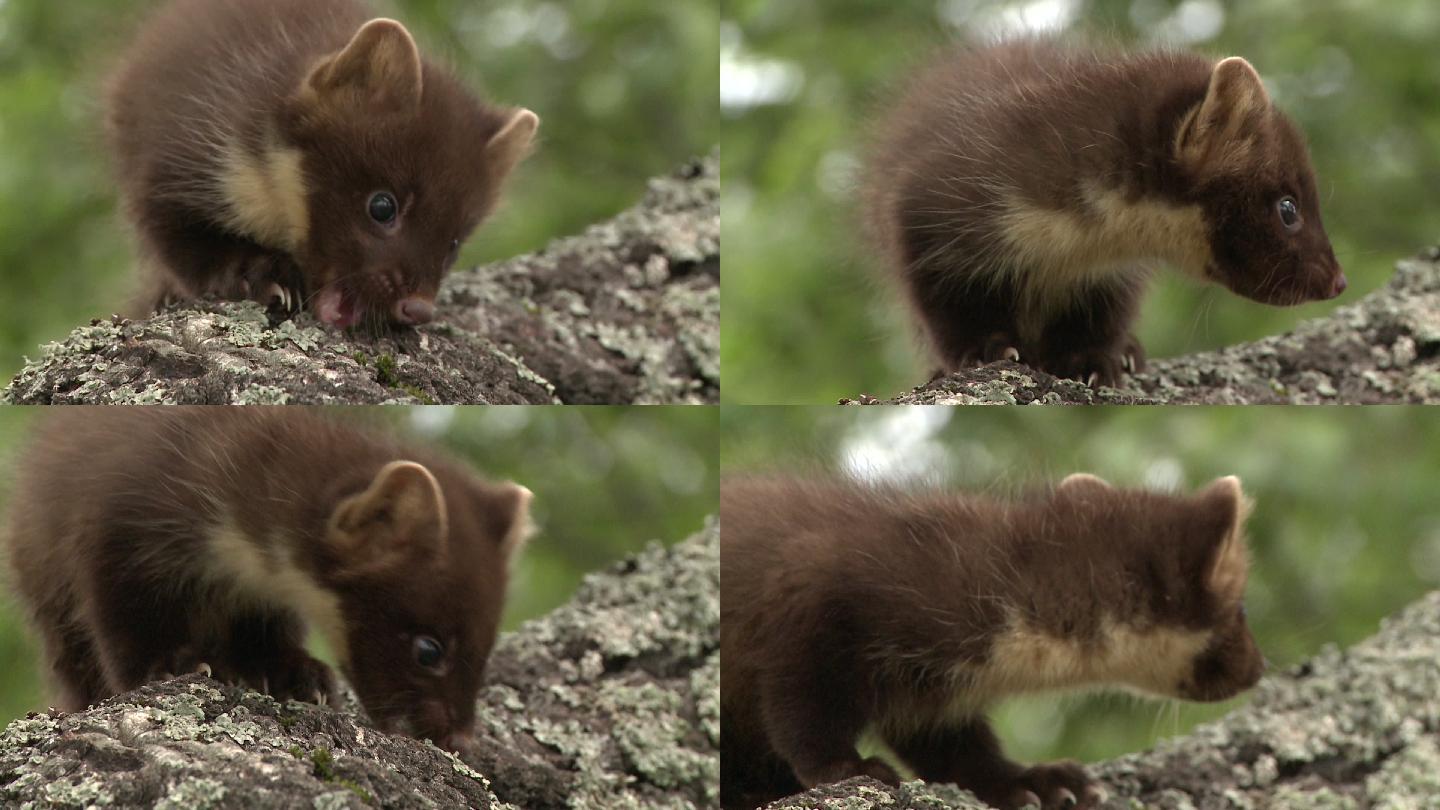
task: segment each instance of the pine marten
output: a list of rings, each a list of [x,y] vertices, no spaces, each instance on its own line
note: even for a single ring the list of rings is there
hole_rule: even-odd
[[[6,535],[15,587],[41,635],[62,710],[73,711],[158,678],[199,671],[285,699],[326,702],[336,695],[332,672],[302,646],[308,630],[321,634],[376,726],[458,749],[471,735],[481,677],[496,634],[507,584],[507,565],[528,534],[530,491],[514,483],[491,483],[444,455],[377,433],[362,431],[300,408],[143,408],[95,407],[42,417],[38,438],[19,462]]]
[[[1337,297],[1347,286],[1323,226],[1316,183],[1304,138],[1294,123],[1274,106],[1256,70],[1240,56],[1216,61],[1187,52],[1106,53],[1044,40],[1020,40],[951,52],[918,75],[881,122],[867,163],[864,198],[873,240],[898,279],[944,373],[1007,358],[1090,384],[1114,384],[1125,371],[1143,369],[1145,352],[1130,330],[1150,265],[1159,261],[1263,304],[1288,305]]]
[[[421,57],[409,32],[396,20],[375,19],[358,0],[171,0],[144,24],[109,89],[108,126],[124,207],[136,230],[150,279],[140,307],[146,310],[201,296],[254,300],[290,312],[307,306],[324,323],[343,328],[365,321],[417,325],[433,320],[438,285],[458,257],[460,247],[494,208],[505,179],[530,150],[539,122],[534,112],[482,104],[449,71]]]
[[[1201,701],[1224,700],[1256,684],[1264,663],[1246,622],[1243,599],[1248,567],[1243,528],[1250,506],[1236,477],[1221,478],[1191,497],[1117,488],[1092,475],[1079,474],[1013,500],[825,478],[729,477],[722,482],[722,804],[746,809],[817,785],[863,775],[898,785],[898,771],[878,757],[860,758],[855,743],[864,731],[874,732],[921,780],[956,783],[997,808],[1094,806],[1102,791],[1074,761],[1023,766],[1007,759],[985,718],[986,709],[1005,696],[1043,690],[1116,686],[1151,695]]]

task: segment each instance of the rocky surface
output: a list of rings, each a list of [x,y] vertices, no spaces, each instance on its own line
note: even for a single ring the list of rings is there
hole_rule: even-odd
[[[865,395],[844,404],[1316,404],[1440,403],[1440,247],[1415,258],[1401,262],[1389,284],[1354,304],[1338,308],[1328,316],[1303,323],[1290,333],[1216,351],[1151,362],[1146,372],[1127,378],[1119,388],[1092,389],[1074,380],[1061,380],[1017,363],[1003,362],[946,376],[888,401]]]
[[[1440,592],[1432,593],[1387,621],[1375,636],[1347,650],[1327,648],[1313,659],[1289,671],[1266,677],[1248,704],[1219,721],[1199,727],[1185,737],[1165,741],[1149,752],[1119,758],[1091,768],[1109,793],[1104,810],[1396,810],[1440,807]],[[968,794],[948,786],[911,782],[894,789],[872,780],[856,779],[810,791],[769,805],[769,810],[820,808],[839,810],[985,809]]]
[[[44,346],[0,396],[0,401],[15,404],[200,404],[343,403],[546,404],[715,403],[719,393],[719,158],[713,155],[653,181],[640,205],[578,236],[557,240],[542,252],[450,275],[440,293],[437,323],[383,335],[326,329],[310,314],[276,322],[255,304],[207,302],[167,310],[143,322],[111,317],[77,329],[62,341]]]
[[[607,571],[589,577],[568,605],[503,637],[491,660],[487,686],[480,695],[476,748],[457,758],[425,742],[378,732],[348,707],[336,711],[298,702],[278,703],[267,696],[193,675],[126,693],[77,714],[38,714],[13,722],[0,733],[0,806],[8,808],[150,807],[191,810],[210,808],[538,808],[682,808],[715,806],[718,800],[719,670],[719,526],[713,522],[699,534],[670,548],[656,545]]]

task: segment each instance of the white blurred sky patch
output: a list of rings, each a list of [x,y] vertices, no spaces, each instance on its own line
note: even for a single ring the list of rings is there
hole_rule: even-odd
[[[1186,0],[1169,13],[1160,15],[1151,28],[1151,37],[1162,42],[1173,42],[1182,45],[1192,45],[1199,42],[1208,42],[1218,36],[1225,26],[1225,7],[1220,5],[1220,0]],[[1139,6],[1153,6],[1153,0],[1137,0],[1130,7],[1130,19],[1136,20],[1135,8]]]
[[[759,57],[746,51],[743,35],[735,24],[726,22],[721,24],[720,87],[720,102],[723,113],[732,114],[756,107],[788,103],[798,96],[805,83],[805,75],[800,66],[790,61]]]
[[[1151,462],[1145,469],[1143,475],[1143,486],[1148,489],[1152,489],[1164,491],[1180,491],[1184,481],[1184,467],[1175,457],[1160,457]]]
[[[429,437],[433,437],[441,435],[448,431],[456,416],[455,406],[433,406],[408,409],[408,415],[411,427],[418,434]]]
[[[1082,0],[1033,0],[1000,4],[982,2],[978,0],[939,0],[937,11],[941,20],[955,29],[961,29],[985,38],[1056,32],[1065,29],[1073,23],[1081,10]]]
[[[468,34],[482,37],[490,47],[499,50],[510,48],[525,42],[537,42],[547,49],[556,59],[570,59],[578,55],[582,46],[575,35],[570,11],[562,3],[549,2],[536,5],[512,3],[489,7],[477,7],[464,12],[456,24],[457,29]]]
[[[938,437],[957,409],[939,406],[905,406],[887,408],[879,418],[862,420],[842,442],[839,454],[840,468],[848,475],[860,480],[875,481],[909,481],[944,478],[949,470],[949,454]]]

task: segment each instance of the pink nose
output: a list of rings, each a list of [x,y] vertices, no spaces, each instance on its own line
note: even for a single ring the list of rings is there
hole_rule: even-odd
[[[1341,274],[1337,276],[1332,289],[1331,297],[1337,297],[1340,295],[1347,289],[1348,285],[1345,275]]]
[[[400,300],[396,303],[393,311],[394,319],[401,324],[414,326],[426,324],[434,320],[435,308],[433,302],[418,297],[411,297]]]

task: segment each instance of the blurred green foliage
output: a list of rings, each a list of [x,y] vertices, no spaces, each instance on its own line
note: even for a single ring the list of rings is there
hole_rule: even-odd
[[[645,181],[713,148],[717,137],[717,10],[712,0],[568,0],[506,0],[476,4],[462,0],[374,0],[376,11],[408,23],[426,53],[447,59],[491,100],[533,108],[543,119],[539,151],[521,169],[500,212],[469,245],[461,260],[472,264],[533,250],[626,208],[642,197]],[[132,291],[129,238],[118,214],[102,134],[101,88],[110,68],[152,0],[71,1],[3,0],[0,4],[0,200],[0,268],[0,379],[8,380],[43,341],[58,339],[76,326],[119,309]]]
[[[1440,503],[1434,489],[1440,478],[1440,413],[1428,408],[1325,409],[1292,407],[1028,409],[948,408],[725,407],[721,419],[721,471],[826,467],[869,474],[944,481],[963,489],[1004,492],[1028,483],[1052,482],[1074,471],[1090,471],[1116,484],[1191,491],[1220,476],[1237,474],[1256,506],[1246,529],[1253,558],[1246,607],[1260,646],[1275,668],[1292,666],[1327,644],[1349,645],[1374,633],[1381,619],[1440,584]],[[1142,702],[1129,696],[1022,699],[1006,703],[998,714],[1002,738],[1021,759],[1068,757],[1095,760],[1149,747],[1156,736],[1181,733],[1198,721],[1218,716],[1235,704],[1189,705]]]
[[[1161,272],[1143,309],[1139,335],[1153,357],[1171,356],[1270,335],[1356,299],[1386,282],[1396,261],[1440,240],[1440,82],[1440,5],[1431,0],[1307,0],[933,0],[899,3],[876,0],[725,0],[722,12],[722,138],[726,175],[721,208],[727,255],[723,286],[727,327],[723,335],[724,401],[740,403],[823,403],[864,392],[889,396],[923,381],[928,366],[909,322],[856,231],[862,215],[852,181],[866,141],[866,131],[892,86],[945,42],[988,34],[1021,18],[1061,21],[1067,33],[1128,43],[1171,42],[1217,55],[1241,54],[1254,62],[1278,102],[1306,131],[1320,182],[1326,226],[1352,286],[1339,302],[1276,310]]]
[[[489,478],[515,480],[535,491],[532,513],[539,530],[525,550],[514,572],[504,626],[509,629],[568,600],[583,575],[602,568],[653,541],[674,542],[693,534],[717,508],[718,466],[717,409],[692,407],[576,408],[479,407],[454,408],[433,406],[421,408],[346,409],[336,417],[381,422],[452,452]],[[8,584],[9,567],[0,563],[0,727],[16,716],[46,706],[39,653]],[[33,419],[45,418],[40,408],[0,410],[0,472],[0,517],[12,487],[14,463]]]

